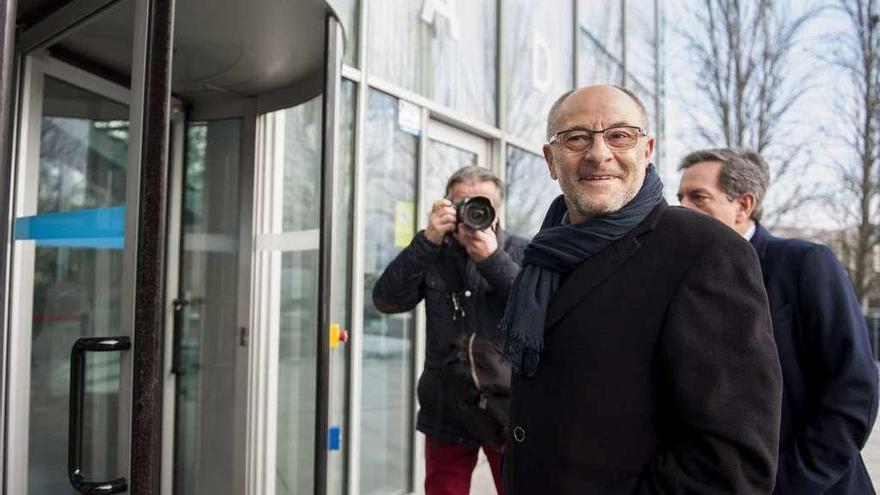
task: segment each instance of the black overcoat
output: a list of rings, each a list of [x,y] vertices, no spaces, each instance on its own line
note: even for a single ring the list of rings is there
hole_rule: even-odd
[[[867,440],[876,418],[878,401],[878,372],[872,356],[865,320],[850,281],[831,250],[825,246],[797,239],[784,239],[773,236],[759,224],[751,240],[761,262],[784,379],[779,465],[774,495],[873,495],[875,491],[859,451]]]
[[[511,428],[504,463],[505,495],[562,494],[731,494],[758,495],[771,493],[776,469],[782,388],[781,373],[758,259],[752,247],[733,230],[705,215],[663,203],[629,234],[569,273],[552,299],[546,319],[544,347],[536,373],[531,377],[515,376],[512,385]]]

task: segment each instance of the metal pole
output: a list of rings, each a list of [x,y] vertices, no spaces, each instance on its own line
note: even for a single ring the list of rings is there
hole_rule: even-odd
[[[332,268],[334,263],[333,253],[336,239],[333,218],[337,148],[337,127],[339,112],[339,100],[341,96],[341,73],[343,49],[342,30],[335,17],[328,15],[326,22],[324,87],[323,104],[323,132],[322,143],[321,200],[320,223],[321,227],[319,257],[319,309],[317,346],[316,423],[314,481],[314,494],[319,495],[327,494],[328,455],[330,346],[329,331],[331,323]]]
[[[349,349],[349,392],[347,409],[346,488],[345,493],[355,494],[360,493],[361,423],[362,377],[363,370],[364,266],[366,199],[365,185],[366,181],[366,123],[367,101],[369,96],[368,75],[369,58],[367,48],[368,38],[370,30],[369,21],[370,0],[361,0],[358,6],[360,23],[358,33],[358,55],[357,60],[361,75],[357,88],[354,139],[354,151],[355,163],[353,187],[352,254],[350,305],[352,309],[351,318],[351,339]]]
[[[584,82],[580,80],[580,68],[581,64],[580,59],[581,50],[580,45],[580,2],[577,0],[572,0],[573,5],[572,9],[573,15],[573,26],[572,49],[573,59],[572,63],[573,77],[573,87],[576,88],[580,87]]]
[[[172,58],[174,0],[142,0],[135,3],[135,35],[133,61],[132,76],[134,116],[140,113],[139,134],[133,137],[140,140],[139,153],[132,162],[138,164],[128,172],[138,176],[138,184],[128,188],[129,192],[137,191],[137,211],[129,213],[128,219],[136,218],[136,222],[127,224],[137,230],[134,240],[134,303],[133,328],[134,344],[132,358],[131,491],[132,495],[159,494],[161,490],[162,434],[162,375],[163,371],[165,246],[167,217],[166,209],[169,157],[171,63]]]
[[[0,165],[0,211],[3,221],[0,231],[0,278],[3,282],[0,291],[0,321],[2,325],[0,335],[0,395],[0,466],[5,466],[6,397],[8,388],[6,381],[6,367],[8,350],[7,311],[9,251],[11,223],[11,192],[13,162],[12,143],[14,138],[13,125],[13,90],[16,73],[15,67],[16,53],[15,38],[16,0],[5,0],[0,7]],[[5,472],[0,468],[0,490],[5,491]]]
[[[621,41],[621,63],[622,67],[621,76],[621,85],[626,87],[627,83],[627,78],[629,67],[628,68],[627,51],[627,12],[628,4],[627,0],[621,0],[620,4],[621,12],[621,23],[620,27]]]
[[[654,160],[658,173],[662,175],[665,164],[665,152],[666,148],[665,137],[665,66],[663,59],[665,52],[665,15],[663,2],[659,0],[654,0],[655,14],[655,55],[654,59],[655,67],[655,123],[656,127],[655,131],[656,143]]]

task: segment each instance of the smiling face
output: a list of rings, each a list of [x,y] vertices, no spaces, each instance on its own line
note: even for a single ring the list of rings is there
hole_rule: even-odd
[[[595,134],[592,147],[584,152],[570,152],[558,142],[544,146],[544,154],[551,177],[559,182],[567,204],[570,218],[573,223],[578,223],[594,216],[612,213],[621,209],[634,198],[642,186],[654,146],[653,136],[640,137],[634,148],[624,151],[614,151],[609,148],[600,134]],[[551,123],[552,133],[579,127],[598,130],[618,125],[646,127],[644,116],[638,105],[630,96],[618,89],[610,86],[591,86],[574,92],[565,99],[560,106],[555,121]]]

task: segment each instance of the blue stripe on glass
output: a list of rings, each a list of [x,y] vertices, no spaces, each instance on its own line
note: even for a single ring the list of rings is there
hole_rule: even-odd
[[[14,239],[19,240],[34,240],[38,246],[110,249],[123,249],[125,230],[125,206],[114,207],[45,214],[16,218],[14,224]]]

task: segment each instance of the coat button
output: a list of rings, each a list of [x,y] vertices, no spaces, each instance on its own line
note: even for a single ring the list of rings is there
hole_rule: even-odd
[[[514,439],[518,442],[523,442],[525,439],[525,431],[522,427],[518,426],[517,426],[513,429],[513,433]]]

